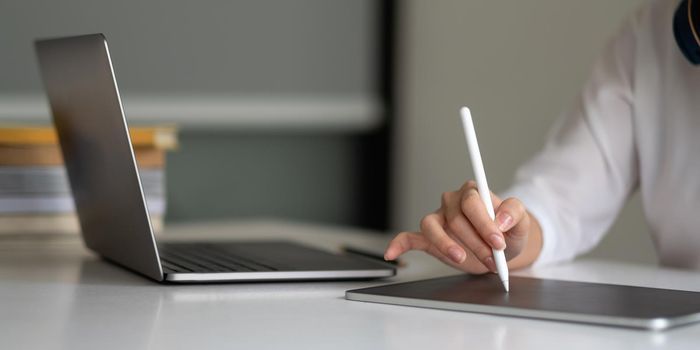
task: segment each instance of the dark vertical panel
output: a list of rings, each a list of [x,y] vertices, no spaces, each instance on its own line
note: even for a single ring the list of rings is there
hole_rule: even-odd
[[[375,229],[384,230],[388,228],[389,224],[391,189],[390,183],[391,175],[391,128],[394,121],[394,94],[393,87],[396,16],[395,16],[397,4],[394,0],[377,1],[378,9],[377,13],[378,29],[377,52],[379,53],[378,72],[379,77],[376,88],[377,93],[383,103],[384,123],[379,129],[368,134],[360,137],[360,156],[363,162],[363,166],[359,171],[359,187],[363,189],[358,209],[360,213],[359,225]]]

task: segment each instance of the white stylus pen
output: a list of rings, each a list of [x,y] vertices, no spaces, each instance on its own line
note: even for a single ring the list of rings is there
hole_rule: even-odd
[[[460,110],[461,117],[472,165],[480,197],[486,208],[491,220],[495,220],[495,214],[488,186],[485,172],[478,144],[475,129],[469,107],[462,107]],[[509,292],[508,273],[508,269],[504,251],[500,250],[492,249],[498,274],[506,291]]]

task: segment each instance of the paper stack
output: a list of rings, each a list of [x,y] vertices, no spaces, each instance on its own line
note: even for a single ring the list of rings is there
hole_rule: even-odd
[[[0,127],[0,234],[53,233],[78,233],[80,229],[55,130],[50,127]],[[149,128],[131,128],[130,134],[150,215],[155,231],[161,230],[166,207],[165,178],[165,161],[166,151],[173,149],[177,146],[177,137],[175,129],[171,127],[151,127]]]

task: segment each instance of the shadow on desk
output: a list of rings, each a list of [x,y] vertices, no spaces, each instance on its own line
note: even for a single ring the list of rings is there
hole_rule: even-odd
[[[111,263],[98,257],[92,258],[84,258],[80,265],[79,283],[83,285],[101,285],[124,286],[157,286],[154,281],[143,276]]]

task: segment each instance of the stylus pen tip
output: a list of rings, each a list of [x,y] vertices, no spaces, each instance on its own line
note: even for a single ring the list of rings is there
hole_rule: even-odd
[[[503,280],[505,281],[502,281],[506,292],[509,292],[509,284],[508,280]]]

